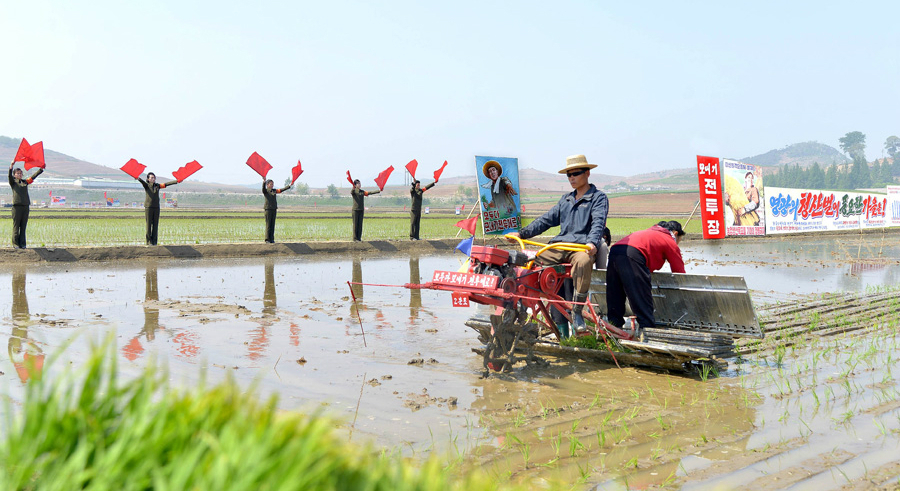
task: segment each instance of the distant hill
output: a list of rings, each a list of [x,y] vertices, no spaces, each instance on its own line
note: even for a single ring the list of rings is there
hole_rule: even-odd
[[[827,145],[811,141],[791,145],[741,160],[746,163],[770,167],[798,164],[802,169],[817,161],[823,168],[836,161],[839,165],[851,162],[839,150]],[[622,182],[647,189],[661,188],[674,190],[697,189],[696,169],[692,167],[664,170],[627,177],[602,173],[604,165],[592,170],[591,182],[601,188],[614,190]],[[98,178],[122,181],[131,179],[120,170],[84,161],[46,148],[45,157],[48,164],[45,176],[67,179]],[[523,190],[555,192],[567,192],[571,190],[566,175],[530,168],[519,168],[520,186]],[[191,179],[178,186],[178,190],[198,192],[233,193],[255,193],[258,185],[247,186],[210,183]],[[456,193],[460,185],[471,187],[475,182],[473,166],[471,174],[456,177],[445,176],[431,193],[431,196],[448,196]],[[20,139],[0,136],[0,162],[10,162],[17,151]],[[407,186],[392,184],[386,189],[390,194],[405,195],[409,192]],[[427,185],[430,181],[430,173],[425,173],[419,177]],[[326,193],[324,189],[314,188],[312,193]],[[159,175],[160,179],[166,180],[170,177]]]
[[[92,177],[112,179],[122,179],[124,175],[122,171],[91,163],[45,148],[45,161],[49,163],[44,176],[60,178],[76,179],[82,177]],[[21,139],[0,136],[0,162],[11,162],[17,152]]]
[[[91,163],[45,148],[44,152],[47,165],[43,178],[77,179],[82,178],[98,178],[119,181],[132,179],[121,170]],[[240,186],[206,183],[194,180],[187,180],[179,185],[178,190],[201,192],[248,192]],[[17,151],[22,139],[0,136],[0,162],[11,162]],[[170,176],[159,175],[159,180],[171,180]],[[33,141],[29,143],[37,143]]]
[[[833,163],[842,164],[849,163],[850,159],[833,147],[813,141],[791,144],[781,149],[777,149],[758,155],[741,159],[744,163],[762,166],[781,166],[787,164],[798,164],[802,169],[816,162],[825,168]]]

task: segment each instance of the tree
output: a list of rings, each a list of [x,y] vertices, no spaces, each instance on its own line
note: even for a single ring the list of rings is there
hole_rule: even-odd
[[[810,168],[808,169],[809,173],[808,186],[812,189],[823,189],[825,186],[825,173],[819,165],[818,162],[814,162]]]
[[[853,159],[861,158],[865,160],[865,143],[866,135],[858,131],[852,131],[854,132],[849,132],[843,137],[839,139],[841,149]]]
[[[860,163],[860,176],[858,184],[857,183],[858,188],[867,188],[872,186],[872,175],[868,164],[863,156],[859,159]]]
[[[896,162],[898,156],[900,156],[900,137],[895,136],[891,136],[886,139],[885,145],[885,149],[888,153],[892,160]]]
[[[881,179],[881,166],[878,160],[876,159],[873,164],[870,170],[870,174],[871,178],[872,186],[878,186],[882,184]]]
[[[836,189],[838,180],[837,171],[837,167],[836,163],[832,163],[832,165],[828,167],[827,171],[825,173],[824,185],[824,189]]]
[[[892,167],[890,163],[888,163],[886,159],[883,159],[881,167],[881,174],[879,180],[881,182],[884,184],[893,184]]]
[[[305,183],[301,182],[296,182],[295,185],[295,193],[301,195],[305,195],[309,194],[309,185]]]
[[[837,184],[836,188],[840,190],[846,190],[855,189],[852,180],[852,168],[846,168],[839,172],[837,179]]]
[[[339,192],[338,188],[333,184],[329,184],[328,188],[327,186],[327,191],[329,194],[333,199],[337,199],[338,198],[340,193]]]

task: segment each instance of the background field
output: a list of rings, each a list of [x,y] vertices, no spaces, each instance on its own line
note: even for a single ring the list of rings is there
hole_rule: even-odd
[[[38,209],[32,211],[27,228],[28,247],[139,245],[144,243],[145,224],[142,210],[48,210]],[[159,244],[190,244],[260,242],[264,239],[264,219],[261,211],[248,212],[167,209],[162,211],[160,221]],[[279,211],[276,226],[276,241],[287,242],[350,240],[352,233],[352,224],[348,213]],[[409,228],[408,213],[371,212],[366,215],[363,231],[363,240],[408,240]],[[455,224],[464,217],[448,213],[422,216],[420,237],[424,239],[437,239],[467,236]],[[679,216],[610,218],[607,223],[615,238],[648,227],[662,219],[683,219]],[[11,237],[11,218],[6,210],[3,228],[7,237]],[[700,233],[699,220],[693,220],[688,226],[687,233]],[[559,232],[557,227],[543,234],[550,237]],[[534,218],[525,218],[525,224],[530,223]]]

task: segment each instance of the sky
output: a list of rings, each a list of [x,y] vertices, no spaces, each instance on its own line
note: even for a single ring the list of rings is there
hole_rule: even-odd
[[[416,158],[421,179],[448,160],[445,176],[474,175],[475,155],[518,157],[520,167],[556,172],[571,154],[584,154],[600,173],[625,176],[694,165],[696,154],[735,158],[747,157],[811,139],[838,148],[838,139],[852,130],[867,134],[867,158],[880,158],[886,137],[900,134],[900,2],[742,2],[468,1],[213,1],[0,0],[0,135],[25,138],[80,159],[116,168],[133,158],[164,175],[194,159],[205,168],[191,179],[232,184],[252,183],[260,179],[244,162],[256,150],[275,167],[268,177],[281,180],[300,159],[305,172],[299,180],[313,186],[346,185],[346,170],[368,184],[390,164],[397,170],[388,183],[403,184],[403,165]]]

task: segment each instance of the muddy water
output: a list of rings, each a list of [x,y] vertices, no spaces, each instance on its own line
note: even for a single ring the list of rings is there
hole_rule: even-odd
[[[837,367],[854,361],[812,362],[818,351],[855,353],[862,345],[844,339],[800,345],[778,359],[770,348],[739,361],[720,378],[706,381],[675,374],[551,359],[548,367],[522,367],[505,376],[481,379],[481,359],[470,351],[481,345],[463,322],[478,309],[452,308],[448,293],[368,286],[355,288],[355,306],[346,281],[387,284],[427,281],[435,269],[456,269],[461,255],[440,255],[204,260],[165,260],[104,264],[35,265],[12,267],[0,273],[0,304],[10,355],[0,362],[0,383],[13,400],[20,400],[28,376],[24,364],[46,365],[45,375],[68,370],[88,353],[90,344],[110,333],[116,338],[122,368],[134,374],[154,360],[166,366],[173,381],[188,388],[197,383],[203,370],[213,382],[230,375],[246,386],[256,384],[262,394],[277,393],[284,410],[321,409],[344,420],[347,437],[414,454],[436,451],[516,480],[580,482],[612,489],[662,484],[731,488],[797,468],[827,468],[831,462],[846,462],[851,475],[867,454],[883,460],[898,445],[890,400],[896,385],[873,367],[864,372],[869,378],[841,377]],[[828,238],[685,244],[684,252],[689,272],[744,276],[759,306],[815,293],[870,290],[894,283],[900,274],[900,246],[875,238]],[[818,450],[838,448],[849,437],[880,441],[883,449],[849,448],[823,455]],[[815,416],[809,416],[811,395],[796,385],[816,387],[823,379]],[[869,366],[895,364],[888,350],[875,348]],[[818,487],[827,488],[847,483],[809,470]],[[841,400],[838,388],[850,378],[850,394]],[[876,411],[881,427],[874,425],[865,411]],[[881,345],[888,346],[897,339],[887,331]]]

